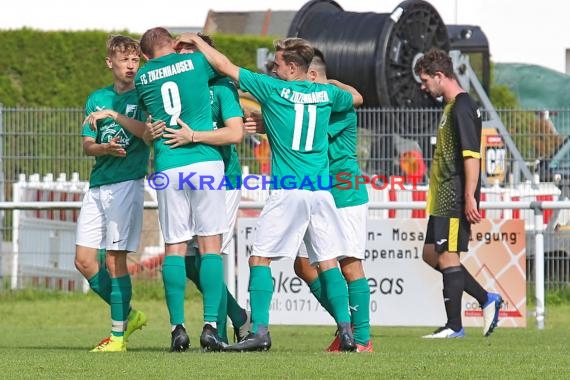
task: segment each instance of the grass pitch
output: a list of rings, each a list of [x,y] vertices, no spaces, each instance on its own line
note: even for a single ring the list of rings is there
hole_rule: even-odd
[[[201,303],[195,291],[188,297],[186,311],[187,327],[191,340],[191,349],[185,353],[169,353],[170,334],[165,301],[158,299],[137,300],[136,293],[132,305],[146,312],[149,318],[148,327],[131,335],[127,353],[93,353],[87,352],[109,333],[109,309],[94,294],[48,295],[21,294],[14,296],[0,293],[0,377],[4,379],[31,378],[69,379],[86,378],[114,378],[137,379],[175,378],[340,379],[472,379],[566,379],[570,377],[570,305],[566,303],[547,306],[546,329],[538,331],[534,319],[530,318],[526,329],[498,328],[490,338],[484,338],[478,328],[466,328],[467,338],[452,340],[424,340],[419,336],[431,332],[432,328],[412,328],[374,327],[372,331],[375,353],[343,354],[322,352],[333,339],[334,327],[288,326],[271,326],[273,348],[267,353],[202,353],[199,349],[199,335],[201,331]]]

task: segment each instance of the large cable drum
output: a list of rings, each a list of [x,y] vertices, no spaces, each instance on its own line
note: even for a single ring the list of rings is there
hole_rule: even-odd
[[[432,107],[438,105],[435,100],[419,89],[419,79],[413,74],[413,67],[418,58],[426,51],[433,47],[449,50],[449,39],[446,27],[436,9],[426,1],[418,0],[408,0],[401,3],[390,13],[377,13],[371,12],[361,13],[344,11],[339,4],[331,0],[311,0],[298,11],[290,25],[288,36],[304,38],[323,51],[327,64],[327,72],[330,77],[351,84],[363,94],[366,107]]]

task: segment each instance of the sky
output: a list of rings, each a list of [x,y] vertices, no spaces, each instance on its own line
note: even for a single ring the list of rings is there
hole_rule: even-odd
[[[9,0],[3,2],[0,12],[0,29],[18,29],[24,27],[43,30],[83,30],[88,29],[109,30],[127,30],[141,33],[154,26],[176,27],[203,26],[209,10],[227,11],[298,10],[308,1],[304,0],[211,0],[205,1],[173,0],[162,1],[140,0],[133,2],[110,0],[89,1],[85,0]],[[570,12],[570,0],[430,0],[446,24],[468,24],[480,26],[488,38],[493,62],[506,63],[529,63],[543,66],[562,72],[566,69],[566,48],[570,48],[569,18]],[[336,0],[345,11],[391,13],[402,1],[392,0]]]

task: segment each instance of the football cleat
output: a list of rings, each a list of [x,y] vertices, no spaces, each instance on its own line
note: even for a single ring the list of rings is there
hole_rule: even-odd
[[[185,329],[183,325],[180,324],[175,326],[175,329],[171,333],[171,343],[170,352],[182,352],[187,351],[190,345],[190,341]]]
[[[219,336],[216,328],[213,327],[209,324],[205,324],[202,332],[200,338],[200,344],[203,352],[213,352],[222,351],[228,346]]]
[[[334,339],[326,350],[326,352],[340,352],[340,337],[338,333],[336,333]]]
[[[244,339],[236,344],[226,347],[225,351],[241,352],[250,351],[268,351],[271,347],[271,340],[269,332],[263,335],[258,333],[254,333],[250,332]]]
[[[458,331],[456,331],[450,328],[446,327],[441,327],[434,331],[434,333],[423,336],[422,338],[433,339],[457,338],[463,338],[465,335],[464,329],[462,328]]]
[[[94,348],[89,352],[123,352],[127,351],[124,339],[124,337],[117,337],[112,335],[108,338],[104,339]]]
[[[486,303],[482,306],[484,323],[482,332],[484,336],[489,336],[494,330],[497,327],[499,319],[499,313],[501,306],[503,302],[502,298],[499,294],[493,293],[488,293],[487,296],[488,298]]]
[[[129,341],[128,340],[131,334],[135,331],[140,329],[147,324],[147,318],[146,314],[141,311],[136,310],[132,308],[128,316],[127,324],[127,328],[125,329],[124,336],[125,341]]]
[[[105,337],[107,338],[102,339],[96,346],[92,351],[94,351],[96,347],[102,346],[106,344],[107,344],[110,339],[110,337]]]
[[[361,345],[357,343],[356,346],[356,351],[359,352],[374,352],[373,347],[371,340],[365,345]]]
[[[338,329],[339,343],[339,347],[340,351],[347,352],[352,352],[356,351],[356,343],[355,343],[352,331],[350,324],[340,323]]]
[[[245,311],[246,315],[246,320],[243,325],[239,327],[240,328],[234,326],[234,342],[239,342],[245,338],[249,333],[252,327],[251,318],[251,312],[249,311]]]

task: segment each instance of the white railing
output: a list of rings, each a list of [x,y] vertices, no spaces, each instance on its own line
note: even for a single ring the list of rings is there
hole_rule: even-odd
[[[570,209],[570,201],[519,201],[515,202],[481,202],[481,209],[493,210],[508,209],[534,210],[535,222],[534,226],[536,234],[535,245],[535,270],[536,274],[535,283],[536,308],[535,315],[538,329],[544,329],[545,305],[544,259],[543,210]],[[77,209],[81,208],[81,202],[0,202],[0,210],[45,210],[68,209]],[[384,203],[374,202],[369,203],[369,210],[387,210],[396,209],[400,210],[425,209],[426,203],[421,201],[407,202],[392,201]],[[12,288],[16,288],[18,273],[18,254],[15,249],[11,270]],[[253,201],[243,201],[239,204],[241,209],[262,209],[266,202]],[[19,223],[18,217],[14,214],[13,225],[13,233],[17,234]],[[145,201],[145,208],[154,209],[158,207],[157,202]],[[227,258],[232,262],[232,258]]]

